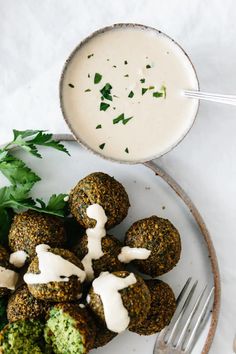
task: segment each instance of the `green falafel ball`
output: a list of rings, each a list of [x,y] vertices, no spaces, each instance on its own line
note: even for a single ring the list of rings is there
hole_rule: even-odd
[[[54,216],[45,214],[30,210],[20,213],[14,216],[13,222],[10,229],[9,236],[9,245],[12,251],[14,252],[22,250],[26,252],[29,256],[31,261],[36,254],[35,247],[40,244],[47,244],[52,247],[60,247],[64,245],[66,241],[66,236],[64,227],[62,219]]]
[[[14,268],[9,262],[9,254],[5,248],[0,245],[0,266],[7,269],[12,270],[14,270]],[[11,292],[11,290],[3,287],[0,287],[0,298],[4,296],[6,296],[10,294]]]
[[[18,321],[11,324],[6,325],[0,333],[0,354],[37,354],[50,353],[51,351],[46,350],[44,345],[43,336],[43,331],[44,325],[41,321],[37,320],[31,320],[27,321]]]
[[[14,322],[20,320],[32,319],[41,317],[45,317],[48,306],[48,304],[33,297],[29,291],[27,285],[24,284],[13,293],[9,299],[7,310],[7,317],[10,322]]]
[[[130,320],[128,328],[130,328],[134,325],[136,325],[141,322],[145,319],[148,313],[150,307],[151,301],[151,296],[148,288],[143,279],[139,275],[135,274],[137,282],[119,291],[121,295],[122,301],[124,306],[128,312]],[[106,325],[103,304],[100,295],[96,294],[92,286],[89,292],[89,302],[88,304],[91,310],[94,312],[95,316]],[[125,278],[131,274],[126,271],[118,271],[111,273],[118,277]]]
[[[50,282],[45,284],[28,284],[28,288],[31,294],[37,299],[52,302],[62,302],[73,301],[78,300],[82,293],[82,285],[80,281],[77,276],[73,275],[69,277],[69,281]],[[69,250],[56,248],[53,248],[49,250],[52,253],[60,256],[73,264],[83,270],[84,268],[80,260]],[[28,268],[27,273],[40,274],[39,267],[38,257],[36,256],[31,263]]]
[[[104,271],[108,271],[110,272],[122,270],[125,268],[125,265],[119,261],[118,256],[121,252],[122,244],[119,240],[112,236],[108,235],[102,238],[101,242],[103,254],[103,256],[98,259],[92,261],[92,265],[95,277],[99,276],[100,273]],[[74,253],[76,254],[81,261],[85,257],[88,252],[88,247],[87,249],[88,242],[88,238],[86,234],[80,239],[80,241],[74,249]]]
[[[138,325],[132,327],[130,330],[141,335],[151,335],[155,333],[159,332],[170,323],[176,309],[176,303],[175,296],[172,290],[169,285],[162,281],[155,279],[148,280],[144,280],[149,289],[151,296],[151,306],[146,319]]]
[[[128,196],[122,184],[107,174],[100,172],[96,172],[87,176],[80,181],[78,183],[71,191],[69,199],[69,205],[71,213],[83,227],[88,228],[94,227],[96,223],[95,220],[89,218],[86,213],[88,206],[96,203],[103,207],[108,219],[105,227],[108,229],[120,223],[127,215],[129,206],[130,206]]]
[[[157,217],[158,216],[151,216],[151,217],[136,221],[128,230],[125,237],[125,245],[131,247],[138,247],[145,248],[151,251],[150,256],[144,260],[135,260],[133,262],[141,272],[154,277],[161,275],[171,270],[178,262],[180,258],[181,248],[181,239],[178,231],[169,220]]]
[[[89,315],[85,308],[80,308],[79,305],[73,304],[67,304],[58,304],[52,308],[49,313],[49,317],[46,324],[44,333],[45,341],[52,347],[55,354],[81,354],[88,353],[89,350],[93,348],[94,344],[94,340],[96,331],[93,321]]]

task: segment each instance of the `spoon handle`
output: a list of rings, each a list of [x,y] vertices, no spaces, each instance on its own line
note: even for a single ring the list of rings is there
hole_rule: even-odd
[[[189,90],[184,90],[183,92],[184,96],[188,97],[189,98],[195,98],[197,99],[210,101],[214,102],[227,104],[232,105],[236,105],[236,95],[230,95],[211,93],[203,92],[199,91]]]

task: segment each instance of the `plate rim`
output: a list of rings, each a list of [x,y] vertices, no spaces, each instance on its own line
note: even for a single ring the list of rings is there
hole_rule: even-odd
[[[205,241],[208,250],[214,281],[214,299],[211,320],[210,326],[204,346],[202,350],[201,354],[205,354],[209,353],[215,334],[218,322],[220,309],[221,296],[221,292],[220,273],[216,254],[212,239],[205,223],[200,213],[197,208],[188,195],[182,188],[164,169],[160,167],[153,160],[146,162],[140,163],[140,165],[143,165],[154,172],[156,176],[158,176],[162,178],[180,198],[187,207],[191,213],[198,226]],[[76,139],[72,134],[62,133],[57,134],[53,134],[53,139],[60,141],[72,141],[76,142],[84,148]]]
[[[187,207],[191,213],[198,226],[205,241],[209,254],[211,266],[212,271],[214,280],[214,298],[211,321],[210,326],[206,340],[203,348],[201,354],[205,354],[209,353],[216,331],[217,326],[219,317],[221,297],[221,292],[220,273],[215,249],[213,243],[212,239],[205,223],[200,213],[197,208],[188,195],[178,183],[166,172],[161,168],[152,160],[147,162],[140,163],[154,172],[156,176],[161,177],[174,191],[180,198]],[[55,134],[53,135],[56,140],[67,141],[72,141],[76,142],[84,148],[76,139],[72,134]],[[89,149],[87,149],[90,153]]]

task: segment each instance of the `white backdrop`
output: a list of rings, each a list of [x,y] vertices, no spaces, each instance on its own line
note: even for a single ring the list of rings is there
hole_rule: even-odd
[[[67,56],[82,38],[97,28],[117,22],[135,22],[154,26],[176,39],[186,50],[196,67],[202,89],[225,93],[236,93],[236,0],[226,0],[110,0],[0,0],[0,143],[6,142],[10,138],[12,128],[23,129],[29,128],[48,129],[53,132],[69,132],[60,113],[58,94],[58,81],[63,64]],[[236,141],[236,107],[226,106],[210,103],[202,103],[196,123],[187,138],[173,151],[159,161],[169,173],[173,175],[191,197],[199,208],[212,235],[219,261],[222,283],[222,304],[219,326],[210,354],[229,354],[233,352],[232,345],[236,327],[236,308],[235,304],[236,294]]]

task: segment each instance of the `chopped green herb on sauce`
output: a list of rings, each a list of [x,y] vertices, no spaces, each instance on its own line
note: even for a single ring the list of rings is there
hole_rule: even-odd
[[[102,125],[100,124],[96,126],[96,129],[101,129],[102,127]]]
[[[118,98],[120,98],[116,95],[113,95],[113,97]]]
[[[88,72],[88,78],[90,78],[90,74]]]
[[[132,98],[134,96],[134,92],[132,91],[131,90],[128,96],[130,98]]]
[[[95,73],[94,80],[94,84],[98,84],[101,80],[102,79],[102,75],[98,73]]]
[[[157,92],[153,92],[153,97],[160,98],[158,97],[163,97],[163,93],[161,92],[155,91]]]
[[[99,147],[102,151],[103,150],[106,144],[104,143],[103,143],[99,145]]]
[[[74,85],[70,83],[67,85],[72,88],[74,88]]]
[[[100,105],[100,111],[106,111],[110,106],[111,105],[104,102],[101,102]]]
[[[122,122],[123,124],[124,125],[128,123],[133,117],[134,116],[126,118],[125,117],[124,113],[120,114],[119,116],[114,119],[113,120],[113,124],[119,124],[117,123]]]
[[[152,90],[156,88],[153,86],[149,86],[149,88],[147,89]]]
[[[143,78],[141,79],[140,80],[141,83],[145,83],[145,79]]]
[[[107,57],[107,61],[110,61],[109,57],[108,59]]]
[[[111,95],[111,91],[112,87],[109,83],[106,83],[106,84],[100,91],[103,97],[108,100],[112,101],[113,99]]]
[[[151,67],[150,63],[149,65],[148,63],[146,66],[146,69],[150,69]]]
[[[129,153],[129,151],[128,147],[126,147],[125,152],[128,153]]]
[[[128,64],[127,60],[125,60],[124,63],[126,66]]]
[[[148,88],[142,88],[142,95],[144,95],[148,90]]]
[[[85,92],[91,92],[91,88],[90,90],[89,88],[84,91]]]
[[[117,68],[117,66],[115,65],[113,65],[113,68]]]
[[[163,96],[165,100],[166,98],[166,86],[164,85],[162,85],[161,90],[162,93],[163,91]]]
[[[129,77],[129,75],[127,74],[125,75],[123,76],[125,77]]]
[[[95,55],[93,53],[89,55],[86,57],[89,59]]]

